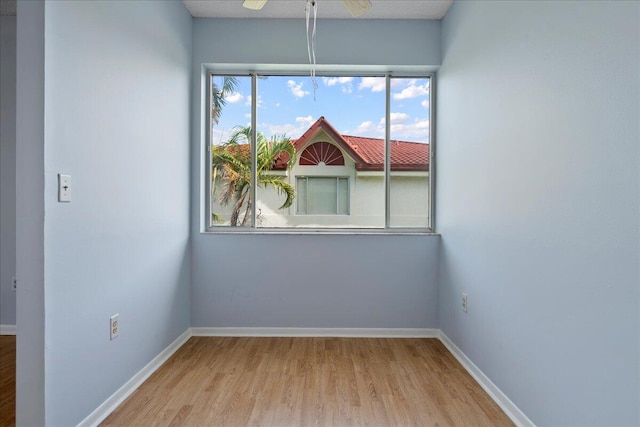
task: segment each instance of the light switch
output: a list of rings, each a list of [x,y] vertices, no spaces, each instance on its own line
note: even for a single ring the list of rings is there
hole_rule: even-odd
[[[58,174],[58,202],[71,202],[71,179],[70,175]]]

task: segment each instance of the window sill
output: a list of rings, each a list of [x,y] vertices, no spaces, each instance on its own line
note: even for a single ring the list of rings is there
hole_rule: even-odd
[[[440,234],[427,229],[415,229],[411,228],[401,229],[310,229],[298,229],[286,228],[280,229],[258,228],[247,228],[235,227],[232,229],[219,227],[220,229],[215,228],[202,231],[199,234],[208,234],[212,235],[219,234],[239,234],[262,235],[396,235],[415,235],[440,236]]]

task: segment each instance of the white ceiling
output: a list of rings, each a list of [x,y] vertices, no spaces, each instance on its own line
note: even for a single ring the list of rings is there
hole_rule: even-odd
[[[256,11],[247,9],[242,6],[243,0],[182,0],[185,6],[193,17],[206,18],[305,18],[305,12],[306,0],[269,0],[262,10]],[[372,8],[356,19],[442,19],[454,0],[371,0]],[[318,18],[352,18],[340,0],[316,0]]]
[[[261,11],[253,11],[242,7],[243,0],[182,0],[191,16],[205,18],[304,18],[306,0],[269,0]],[[442,19],[454,0],[372,0],[372,8],[357,19]],[[352,18],[340,0],[316,0],[318,5],[318,18]],[[0,15],[16,15],[16,0],[0,0]]]

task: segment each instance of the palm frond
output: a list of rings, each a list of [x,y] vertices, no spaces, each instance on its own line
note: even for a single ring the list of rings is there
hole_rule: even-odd
[[[284,209],[292,206],[295,199],[295,190],[293,186],[283,180],[284,178],[283,176],[271,175],[264,175],[259,177],[258,185],[264,188],[268,186],[273,186],[277,191],[279,195],[284,193],[285,197],[285,200],[281,206],[277,209]]]
[[[222,180],[222,184],[219,195],[219,203],[225,207],[231,200],[235,198],[239,190],[239,188],[243,186],[243,180],[239,174],[228,165],[224,165],[220,168]]]
[[[232,212],[230,221],[232,226],[246,225],[251,216],[252,203],[251,154],[250,148],[253,132],[250,126],[237,126],[233,130],[231,135],[226,143],[212,149],[212,171],[214,179],[214,186],[216,178],[220,180],[218,202],[225,206],[233,202]],[[296,156],[295,147],[290,139],[284,135],[275,136],[268,140],[261,132],[256,134],[257,150],[257,184],[264,188],[271,186],[275,188],[279,194],[285,194],[284,202],[279,209],[291,207],[295,199],[295,190],[293,186],[285,181],[283,176],[269,174],[278,162],[286,161],[286,166],[288,170],[295,164]]]
[[[295,148],[291,140],[288,137],[284,136],[274,136],[269,141],[264,140],[259,142],[258,149],[257,168],[259,173],[260,173],[270,170],[276,165],[279,160],[287,160],[287,169],[289,169],[295,164],[296,154]]]
[[[212,81],[211,84],[211,118],[213,123],[218,125],[223,108],[226,104],[226,96],[237,91],[239,83],[237,78],[233,76],[224,76],[221,88]]]
[[[250,175],[251,170],[250,163],[240,155],[240,157],[234,153],[226,150],[221,146],[220,149],[213,150],[212,159],[212,167],[220,170],[221,166],[227,167],[242,175]]]
[[[212,221],[217,223],[224,222],[224,218],[218,214],[214,212],[211,213],[212,217]]]

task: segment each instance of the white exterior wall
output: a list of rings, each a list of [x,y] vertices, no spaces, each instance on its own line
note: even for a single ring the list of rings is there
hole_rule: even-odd
[[[391,172],[391,179],[390,203],[391,225],[395,227],[427,227],[429,223],[429,181],[428,172]]]
[[[380,171],[364,172],[355,171],[355,161],[342,150],[345,166],[327,166],[323,165],[309,166],[296,165],[289,171],[274,171],[274,174],[285,174],[285,181],[295,187],[297,176],[316,177],[345,177],[349,179],[349,215],[296,215],[297,199],[291,207],[279,210],[286,197],[272,187],[257,189],[257,219],[259,227],[299,227],[320,228],[332,227],[383,228],[385,224],[385,205],[384,172]],[[391,178],[391,210],[393,226],[428,226],[428,172],[393,172]],[[228,220],[232,210],[232,203],[224,207],[214,203],[212,210]],[[309,146],[317,142],[333,142],[324,131],[320,131],[309,143],[300,149],[300,153]],[[226,222],[219,225],[229,224]]]

